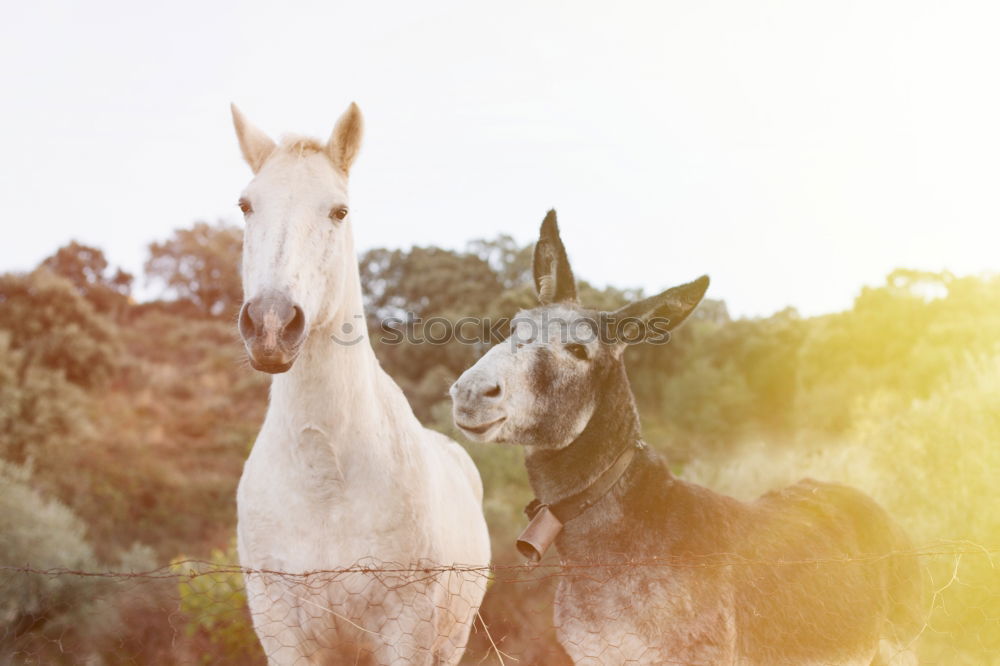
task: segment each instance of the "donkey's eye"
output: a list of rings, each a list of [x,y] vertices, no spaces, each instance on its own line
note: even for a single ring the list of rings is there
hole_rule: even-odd
[[[579,359],[583,360],[587,360],[589,358],[587,349],[584,345],[576,343],[571,343],[566,346],[567,351],[568,351],[572,354]]]
[[[241,198],[238,202],[238,206],[244,215],[248,215],[254,211],[249,201],[245,198]]]
[[[348,213],[347,207],[343,206],[338,206],[333,208],[332,208],[329,214],[330,219],[341,221],[345,219]]]

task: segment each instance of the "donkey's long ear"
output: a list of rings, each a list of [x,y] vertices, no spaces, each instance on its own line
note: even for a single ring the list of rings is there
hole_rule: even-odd
[[[360,149],[363,130],[363,118],[358,106],[353,101],[348,108],[340,117],[333,131],[326,147],[329,156],[335,165],[347,175]]]
[[[234,104],[230,104],[234,125],[243,157],[255,175],[276,147],[275,142],[263,132],[250,123]]]
[[[703,298],[710,282],[707,274],[691,282],[671,288],[659,294],[622,307],[613,314],[613,319],[619,323],[627,319],[638,319],[643,322],[652,324],[654,318],[659,320],[653,328],[654,332],[663,333],[672,330],[678,326],[692,313]]]
[[[539,239],[534,249],[533,268],[534,281],[539,301],[544,305],[559,302],[576,300],[576,287],[572,271],[558,229],[555,210],[550,210],[542,222]]]

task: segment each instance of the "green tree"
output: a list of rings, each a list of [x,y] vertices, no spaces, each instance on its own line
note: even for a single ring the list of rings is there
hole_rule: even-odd
[[[234,316],[242,303],[242,284],[239,270],[242,248],[242,228],[222,223],[212,225],[198,221],[190,228],[179,229],[167,240],[149,244],[149,257],[144,266],[147,281],[159,283],[178,300],[190,304],[199,312],[207,316]]]
[[[462,315],[478,315],[503,288],[499,278],[486,260],[476,255],[433,247],[415,247],[408,251],[379,249],[367,251],[360,260],[361,273],[369,316],[374,318],[373,323],[392,317],[404,319],[411,315],[423,318],[451,313]]]
[[[101,312],[118,314],[128,301],[133,281],[133,276],[119,268],[112,272],[102,250],[72,241],[41,262],[41,266],[67,279],[79,290],[81,294]]]
[[[496,275],[505,289],[517,288],[532,281],[533,245],[520,246],[510,235],[502,234],[493,239],[481,239],[470,241],[467,246],[467,251],[485,261]]]
[[[104,386],[119,366],[121,349],[119,336],[113,323],[99,314],[69,281],[43,268],[28,274],[0,274],[0,330],[7,330],[9,347],[21,353],[18,368],[19,381],[35,366],[61,371],[69,382],[87,389]]]

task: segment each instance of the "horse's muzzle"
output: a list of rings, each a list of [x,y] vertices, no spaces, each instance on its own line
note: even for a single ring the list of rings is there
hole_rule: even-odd
[[[303,311],[288,296],[276,291],[268,291],[244,303],[239,316],[238,327],[246,348],[251,365],[257,370],[274,374],[284,372],[292,367],[304,338],[306,329]]]

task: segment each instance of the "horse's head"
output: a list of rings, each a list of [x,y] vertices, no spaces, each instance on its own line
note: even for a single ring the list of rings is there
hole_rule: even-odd
[[[298,137],[287,138],[280,145],[249,123],[234,106],[231,110],[242,153],[255,175],[238,200],[246,221],[243,250],[242,275],[245,300],[239,315],[239,329],[253,368],[274,374],[289,370],[311,329],[329,325],[340,308],[347,284],[356,278],[352,259],[354,251],[348,200],[348,173],[361,145],[362,115],[353,103],[339,120],[326,144]]]
[[[707,276],[611,312],[601,312],[579,306],[572,271],[560,236],[553,210],[544,219],[534,255],[534,282],[541,306],[519,313],[512,322],[510,338],[490,350],[451,387],[454,423],[470,438],[481,441],[500,441],[546,448],[563,448],[579,436],[611,390],[628,390],[622,351],[631,343],[645,341],[667,341],[670,330],[680,324],[699,304],[708,286]]]

